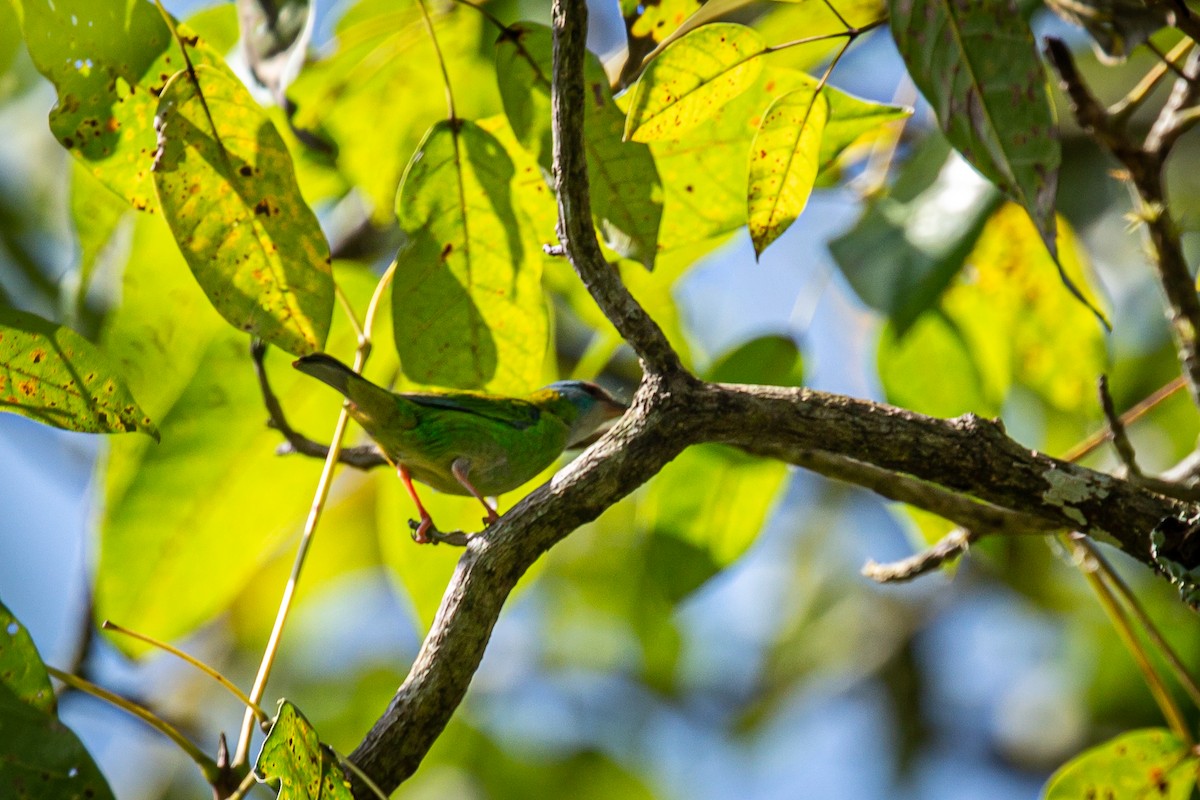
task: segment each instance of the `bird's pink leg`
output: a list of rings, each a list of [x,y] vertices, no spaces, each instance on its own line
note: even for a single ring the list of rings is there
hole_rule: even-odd
[[[433,541],[428,534],[430,530],[434,530],[433,522],[431,517],[424,507],[419,498],[412,483],[410,473],[403,465],[399,465],[397,469],[399,477],[416,506],[420,516],[420,523],[413,531],[413,540],[420,544],[424,544]]]
[[[463,487],[467,489],[469,493],[481,502],[487,511],[488,515],[483,521],[486,526],[492,524],[501,519],[496,510],[471,483],[468,478],[470,462],[464,458],[458,458],[451,464],[451,471],[453,475]]]

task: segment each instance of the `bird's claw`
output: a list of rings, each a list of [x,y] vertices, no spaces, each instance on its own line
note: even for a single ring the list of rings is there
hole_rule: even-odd
[[[410,519],[409,524],[413,540],[419,544],[446,544],[451,546],[464,547],[468,544],[469,534],[459,531],[444,533],[436,529],[431,520],[421,521]]]

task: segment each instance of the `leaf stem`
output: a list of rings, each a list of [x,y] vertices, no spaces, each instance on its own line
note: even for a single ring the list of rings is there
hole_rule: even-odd
[[[1120,415],[1119,419],[1124,426],[1133,423],[1169,397],[1187,386],[1187,380],[1182,376],[1174,379],[1161,387]],[[1098,449],[1112,435],[1109,427],[1105,426],[1077,444],[1062,456],[1063,460],[1072,462],[1077,461]]]
[[[1175,677],[1196,708],[1200,710],[1200,686],[1189,672],[1177,652],[1167,641],[1137,598],[1133,591],[1090,539],[1081,538],[1078,543],[1096,563],[1100,571],[1116,591],[1116,593],[1132,612],[1150,640],[1158,649],[1168,663]]]
[[[102,629],[116,632],[144,642],[179,658],[212,678],[232,694],[245,706],[252,711],[260,722],[265,722],[268,718],[261,708],[252,702],[240,689],[214,668],[191,655],[169,644],[150,636],[124,627],[106,619],[101,625]]]
[[[867,33],[887,23],[887,17],[878,19],[859,28],[853,28],[849,27],[843,31],[806,37],[766,47],[761,51],[753,56],[767,55],[797,46],[840,38],[848,39],[846,47],[862,35]]]
[[[491,24],[503,32],[509,30],[509,26],[504,23],[488,9],[481,5],[477,5],[466,0],[454,0],[458,4],[470,8],[479,13]]]
[[[232,794],[226,800],[242,800],[250,789],[258,782],[253,770],[249,770],[241,782]]]
[[[203,108],[215,141],[218,145],[227,166],[229,166],[229,154],[222,141],[213,115],[208,105],[207,100],[202,89],[193,63],[188,53],[187,46],[184,40],[179,34],[175,23],[163,5],[162,0],[155,0],[156,5],[163,19],[165,24],[181,50],[186,69],[195,87],[197,96]]]
[[[107,702],[141,720],[170,739],[194,761],[210,784],[214,784],[220,777],[221,771],[216,762],[191,742],[177,729],[144,707],[75,675],[60,670],[47,664],[46,669],[51,676],[74,689],[84,692]]]
[[[350,418],[344,405],[336,422],[329,448],[288,581],[285,586],[276,617],[249,699],[255,706],[261,702],[279,647],[286,621],[294,601],[300,575],[326,502],[341,452],[343,437]],[[397,261],[393,261],[378,283],[370,300],[356,351],[353,369],[360,373],[371,350],[370,339],[378,306],[395,273]],[[236,767],[247,762],[255,715],[249,707],[244,717],[236,752],[232,763]]]
[[[448,112],[448,117],[451,122],[456,122],[458,118],[450,79],[447,68],[425,0],[418,0],[427,31],[431,40],[443,78]]]
[[[335,295],[353,329],[357,341],[361,341],[363,337],[363,329],[354,310],[352,305],[340,284],[334,281],[334,285]]]
[[[1137,637],[1128,615],[1102,576],[1102,569],[1089,550],[1081,545],[1082,535],[1064,536],[1067,546],[1078,556],[1080,569],[1142,674],[1150,692],[1172,731],[1189,748],[1193,746],[1194,740],[1179,708],[1170,694],[1161,676],[1150,660],[1146,650]]]

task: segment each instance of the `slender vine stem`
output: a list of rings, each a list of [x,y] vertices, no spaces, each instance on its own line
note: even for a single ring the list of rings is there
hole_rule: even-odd
[[[471,9],[479,13],[490,23],[502,32],[506,31],[510,28],[483,5],[479,5],[469,2],[469,0],[454,0],[457,4]]]
[[[1128,425],[1139,419],[1151,410],[1174,394],[1187,386],[1187,380],[1182,377],[1177,377],[1143,399],[1119,416],[1121,424]],[[1107,441],[1112,432],[1107,425],[1082,440],[1062,456],[1063,460],[1074,462],[1092,453]]]
[[[1177,652],[1165,638],[1137,598],[1134,592],[1091,540],[1086,538],[1079,538],[1078,543],[1096,564],[1103,575],[1140,624],[1148,637],[1171,667],[1172,673],[1196,708],[1200,710],[1200,686],[1190,673]]]
[[[253,713],[260,722],[265,722],[268,718],[261,708],[251,701],[245,693],[215,669],[191,655],[167,643],[145,634],[124,627],[107,620],[100,625],[103,630],[110,630],[141,641],[170,654],[182,660],[212,678],[228,691]]]
[[[189,740],[177,729],[144,707],[79,677],[46,665],[46,670],[51,676],[74,689],[81,691],[103,700],[141,720],[170,739],[195,762],[208,782],[212,784],[218,781],[221,771],[216,762]]]
[[[451,83],[447,67],[436,33],[433,23],[426,4],[426,0],[418,0],[427,31],[434,49],[443,80],[448,112],[448,117],[451,122],[457,121],[456,107]]]
[[[1190,748],[1195,742],[1181,711],[1137,636],[1128,615],[1106,582],[1099,563],[1093,559],[1090,550],[1081,546],[1083,535],[1076,534],[1064,537],[1065,543],[1080,561],[1080,569],[1142,674],[1147,686],[1173,733]]]
[[[254,706],[261,703],[270,674],[277,656],[284,628],[293,603],[302,569],[313,540],[317,525],[322,515],[339,459],[344,434],[350,418],[344,405],[338,417],[310,510],[291,570],[249,699]],[[360,373],[371,350],[371,337],[378,306],[395,273],[396,265],[394,260],[378,283],[370,300],[358,342],[353,369]],[[249,707],[244,717],[236,751],[232,764],[236,767],[245,763],[248,757],[255,715]]]
[[[749,57],[751,58],[761,55],[768,55],[798,46],[841,38],[847,38],[843,50],[861,36],[887,23],[887,18],[880,18],[860,27],[849,27],[845,30],[827,34],[814,35],[769,46]]]

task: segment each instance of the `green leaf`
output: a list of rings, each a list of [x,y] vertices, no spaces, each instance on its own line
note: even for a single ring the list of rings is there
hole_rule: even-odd
[[[1026,214],[1015,204],[1005,204],[988,220],[973,249],[964,260],[965,268],[942,296],[939,314],[926,313],[901,336],[892,326],[885,330],[879,348],[879,369],[889,402],[939,416],[951,416],[968,411],[988,415],[998,414],[1014,382],[1032,390],[1053,409],[1074,414],[1095,414],[1094,381],[1107,367],[1107,346],[1103,332],[1092,323],[1089,309],[1077,302],[1061,285],[1054,262]],[[1090,268],[1072,232],[1060,222],[1060,260],[1074,283],[1085,288],[1092,283]]]
[[[1112,798],[1122,800],[1186,800],[1191,797],[1196,784],[1198,760],[1184,743],[1166,729],[1156,728],[1128,732],[1085,752],[1063,765],[1049,780],[1043,794],[1044,800],[1076,800],[1080,798]]]
[[[780,335],[767,335],[748,341],[720,357],[708,373],[707,380],[714,382],[787,386],[799,386],[803,380],[803,365],[800,353],[793,338]]]
[[[28,631],[5,605],[0,602],[0,685],[10,691],[19,700],[41,711],[51,714],[56,712],[56,699],[45,667]]]
[[[724,105],[752,86],[762,70],[762,60],[758,57],[766,47],[758,33],[746,26],[729,23],[714,23],[697,29],[670,45],[647,68],[632,93],[624,136],[635,141],[674,139],[711,117]]]
[[[482,389],[501,394],[520,394],[539,384],[549,341],[544,297],[541,291],[541,245],[514,199],[515,168],[498,140],[473,123],[443,121],[432,127],[411,160],[396,199],[397,217],[408,241],[398,256],[398,267],[393,284],[393,315],[395,338],[405,375],[418,383],[470,389]]]
[[[5,797],[17,800],[113,800],[113,794],[98,767],[76,735],[53,715],[24,701],[7,685],[0,683],[0,786],[6,787]]]
[[[277,131],[240,81],[219,70],[201,66],[195,69],[198,86],[187,72],[180,72],[163,90],[159,105],[159,150],[153,171],[157,193],[165,216],[192,271],[217,311],[232,325],[298,356],[324,348],[334,301],[329,248],[315,215],[302,199],[288,151]]]
[[[7,97],[11,88],[7,73],[12,66],[22,46],[21,29],[19,19],[16,15],[14,6],[9,3],[0,3],[0,98]]]
[[[828,169],[846,149],[864,135],[887,123],[912,116],[913,108],[880,103],[862,99],[828,85],[821,90],[829,105],[829,113],[823,133],[818,161],[821,171]],[[809,78],[815,86],[815,79]]]
[[[598,59],[589,52],[585,67],[588,101],[585,106],[584,139],[588,164],[593,216],[606,244],[615,252],[653,269],[662,212],[662,188],[650,149],[646,144],[622,141],[625,117],[613,100],[606,75]],[[551,169],[550,88],[552,36],[549,28],[531,23],[519,23],[509,28],[497,42],[496,71],[505,110],[517,139],[531,153],[548,176]]]
[[[767,68],[750,89],[718,110],[710,122],[684,140],[654,142],[651,146],[664,188],[664,208],[659,240],[660,252],[667,252],[734,231],[746,224],[746,193],[748,166],[746,157],[757,128],[758,116],[769,103],[778,84],[787,77]]]
[[[159,96],[170,77],[183,65],[182,56],[159,11],[151,3],[140,0],[121,2],[95,2],[91,0],[14,0],[29,50],[37,69],[55,84],[59,101],[50,114],[50,127],[56,139],[87,166],[91,173],[141,211],[153,208],[154,198],[150,175],[156,139],[153,123]],[[187,25],[179,24],[176,29],[187,44],[193,63],[224,67],[223,61]]]
[[[277,789],[279,800],[353,800],[349,781],[331,750],[320,742],[317,734],[310,723],[290,701],[282,700],[279,710],[264,741],[255,765],[255,777]]]
[[[315,459],[276,456],[280,435],[264,425],[265,412],[248,353],[247,340],[220,318],[190,275],[161,218],[142,215],[136,221],[130,259],[121,288],[122,304],[108,319],[102,342],[163,429],[163,444],[154,448],[132,436],[113,440],[99,482],[102,488],[95,598],[97,619],[110,619],[167,641],[188,634],[220,613],[301,525],[321,467]],[[317,439],[329,435],[339,401],[311,391],[311,380],[293,370],[281,351],[267,353],[271,382],[292,424]],[[363,308],[377,278],[366,269],[339,263],[338,280],[356,308]],[[348,352],[355,337],[340,314],[328,341],[331,352]],[[383,381],[396,365],[381,346],[370,364],[372,378]],[[146,647],[127,637],[113,637],[113,644],[128,653],[142,653]]]
[[[157,439],[158,432],[148,416],[140,408],[122,379],[102,352],[74,331],[21,311],[0,308],[0,410],[13,412],[45,424],[70,430],[94,433],[144,432]]]
[[[74,161],[71,174],[70,205],[71,220],[78,240],[79,248],[77,285],[75,289],[75,319],[83,318],[88,291],[94,274],[123,220],[132,213],[128,205],[93,176],[82,162]]]
[[[298,108],[292,120],[300,128],[318,134],[337,150],[337,167],[365,198],[375,223],[386,228],[393,224],[396,191],[410,156],[432,124],[446,115],[445,92],[440,80],[430,80],[429,68],[435,57],[418,3],[390,0],[359,0],[339,19],[334,38],[338,48],[332,57],[306,66],[287,92]],[[428,3],[441,51],[450,67],[458,116],[471,120],[496,113],[496,74],[493,59],[485,58],[481,44],[492,32],[482,14],[459,3]]]
[[[988,179],[1028,211],[1049,251],[1056,253],[1054,213],[1061,146],[1046,87],[1046,80],[1031,30],[1013,0],[983,0],[967,3],[950,0],[889,0],[892,33],[914,81],[933,106],[941,126],[953,146]]]
[[[878,374],[888,402],[927,415],[948,418],[969,412],[990,416],[998,414],[1009,385],[1008,381],[991,381],[986,384],[962,331],[944,313],[932,311],[921,315],[900,337],[893,323],[889,323],[881,333],[877,353]],[[988,377],[994,377],[997,371],[990,371]]]
[[[820,167],[819,158],[823,133],[829,113],[829,103],[823,95],[811,89],[800,89],[783,95],[771,105],[765,114],[751,148],[747,197],[749,229],[757,256],[790,227],[803,211],[811,194]]]
[[[756,539],[785,486],[787,466],[775,461],[753,458],[719,446],[703,445],[687,449],[652,479],[639,511],[639,518],[644,519],[656,535],[676,538],[707,554],[710,562],[718,569],[726,567],[742,555]],[[704,491],[695,491],[698,486],[704,487]]]
[[[888,315],[898,337],[903,335],[918,316],[936,302],[940,294],[961,268],[989,217],[1001,201],[998,193],[955,158],[943,164],[945,149],[935,143],[918,152],[903,169],[892,196],[871,201],[853,229],[830,242],[829,249],[844,276],[864,303]],[[908,190],[916,185],[924,188],[914,195]]]
[[[1095,377],[1105,371],[1108,361],[1106,336],[1093,320],[1089,306],[1080,303],[1062,285],[1058,271],[1059,265],[1093,308],[1100,306],[1091,287],[1096,283],[1084,249],[1064,221],[1058,220],[1059,259],[1057,264],[1042,245],[1038,231],[1016,205],[1006,204],[988,220],[957,284],[943,297],[943,307],[965,333],[985,376],[992,370],[1008,373],[1060,411],[1096,414]]]

